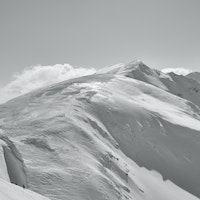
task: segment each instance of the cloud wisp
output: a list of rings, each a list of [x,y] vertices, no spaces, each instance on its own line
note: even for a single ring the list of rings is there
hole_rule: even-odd
[[[25,69],[21,72],[14,75],[13,80],[8,84],[2,88],[0,88],[0,103],[3,103],[11,99],[29,92],[32,90],[42,87],[46,86],[63,81],[69,79],[83,76],[88,75],[95,73],[96,70],[92,68],[72,67],[71,65],[67,64],[55,64],[57,65],[47,66],[41,66],[41,65],[30,67]]]
[[[182,68],[167,68],[160,70],[164,73],[168,73],[172,72],[179,75],[184,75],[184,76],[192,72],[190,69]]]

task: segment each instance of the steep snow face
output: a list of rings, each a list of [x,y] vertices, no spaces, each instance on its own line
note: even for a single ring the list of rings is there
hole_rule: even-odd
[[[2,146],[4,157],[5,162],[10,182],[20,186],[26,188],[28,187],[27,182],[25,170],[23,159],[22,159],[20,154],[13,143],[6,137],[2,135],[0,135],[0,140],[5,142],[7,144]]]
[[[3,146],[6,146],[6,143],[2,140],[0,140],[0,179],[2,179],[8,182],[10,182],[9,176],[8,173],[5,159],[4,154]]]
[[[48,198],[46,198],[38,194],[26,189],[22,189],[22,185],[23,186],[27,188],[27,184],[26,179],[24,168],[23,161],[19,153],[14,145],[7,137],[3,136],[1,131],[0,140],[0,199],[3,200],[28,200],[26,199],[35,200],[48,200]],[[13,184],[9,183],[11,182],[15,184]]]
[[[30,189],[54,200],[67,199],[80,200],[114,200],[118,199],[151,200],[196,200],[200,195],[200,167],[200,159],[199,155],[200,149],[200,109],[190,102],[152,85],[128,77],[110,74],[98,74],[66,81],[52,86],[41,89],[12,100],[0,106],[0,126],[5,135],[12,140],[21,154],[25,164],[28,184]],[[3,167],[1,173],[5,171],[5,161]]]
[[[189,74],[186,76],[189,78],[191,78],[195,80],[199,83],[200,83],[200,72],[193,72]]]
[[[127,77],[139,80],[153,85],[169,92],[175,95],[188,100],[199,106],[200,106],[200,78],[199,73],[191,73],[190,75],[186,76],[178,75],[174,73],[172,73],[166,74],[158,70],[152,69],[147,66],[140,61],[135,61],[130,63],[122,65],[116,65],[107,69],[107,73],[109,73]],[[105,70],[100,70],[98,73],[100,74],[105,72]]]

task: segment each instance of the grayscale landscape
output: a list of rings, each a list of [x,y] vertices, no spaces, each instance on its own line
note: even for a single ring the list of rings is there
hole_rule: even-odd
[[[186,76],[178,75],[173,73],[165,74],[158,70],[151,69],[140,61],[136,61],[124,65],[120,65],[100,70],[94,74],[65,81],[49,86],[35,90],[29,93],[11,100],[0,106],[1,148],[1,163],[2,187],[11,191],[6,194],[5,198],[23,193],[25,200],[31,195],[36,199],[43,198],[19,187],[24,186],[35,192],[54,200],[61,199],[73,199],[78,200],[97,199],[101,200],[114,199],[130,199],[167,200],[172,199],[181,200],[198,199],[200,192],[199,186],[200,162],[200,110],[198,101],[200,97],[200,83]],[[9,183],[9,177],[11,182],[17,184],[18,186]],[[19,199],[24,198],[19,195]]]
[[[122,1],[116,0],[103,1],[93,0],[75,1],[61,0],[28,1],[22,0],[12,2],[0,0],[0,21],[1,25],[0,46],[1,57],[0,62],[0,200],[200,200],[200,55],[200,30],[199,23],[200,3],[196,0],[188,1],[176,0],[163,1],[153,0],[148,1],[126,0]]]

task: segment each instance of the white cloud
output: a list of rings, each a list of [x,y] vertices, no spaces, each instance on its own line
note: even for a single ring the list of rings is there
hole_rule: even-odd
[[[168,73],[173,72],[176,74],[181,75],[186,75],[192,72],[190,69],[182,68],[167,68],[160,70],[164,73]]]
[[[21,95],[31,91],[31,90],[45,86],[59,82],[69,79],[95,73],[96,70],[92,68],[88,69],[79,67],[72,67],[71,65],[67,64],[55,64],[57,65],[49,66],[36,66],[27,68],[20,73],[14,75],[13,80],[8,84],[2,88],[0,88],[0,103],[1,103],[5,102],[13,98]]]

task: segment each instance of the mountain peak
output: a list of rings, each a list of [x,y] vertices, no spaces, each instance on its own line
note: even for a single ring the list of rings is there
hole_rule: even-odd
[[[119,64],[109,67],[102,69],[97,73],[102,74],[111,74],[118,75],[126,77],[131,78],[145,82],[166,90],[168,90],[160,80],[160,78],[170,78],[169,76],[165,74],[158,70],[152,69],[146,65],[140,60],[135,60],[126,64]]]
[[[146,65],[140,60],[136,60],[129,63],[124,65],[119,71],[120,74],[120,72],[124,72],[128,73],[127,72],[129,73],[133,71],[138,70],[141,72],[149,74],[153,74],[152,73],[153,70]]]
[[[151,69],[145,65],[141,60],[135,60],[126,64],[122,63],[116,64],[117,65],[108,66],[99,70],[98,73],[99,74],[109,73],[110,74],[120,74],[125,73],[122,75],[126,75],[127,72],[131,72],[132,70],[139,69],[142,71],[146,69]]]

